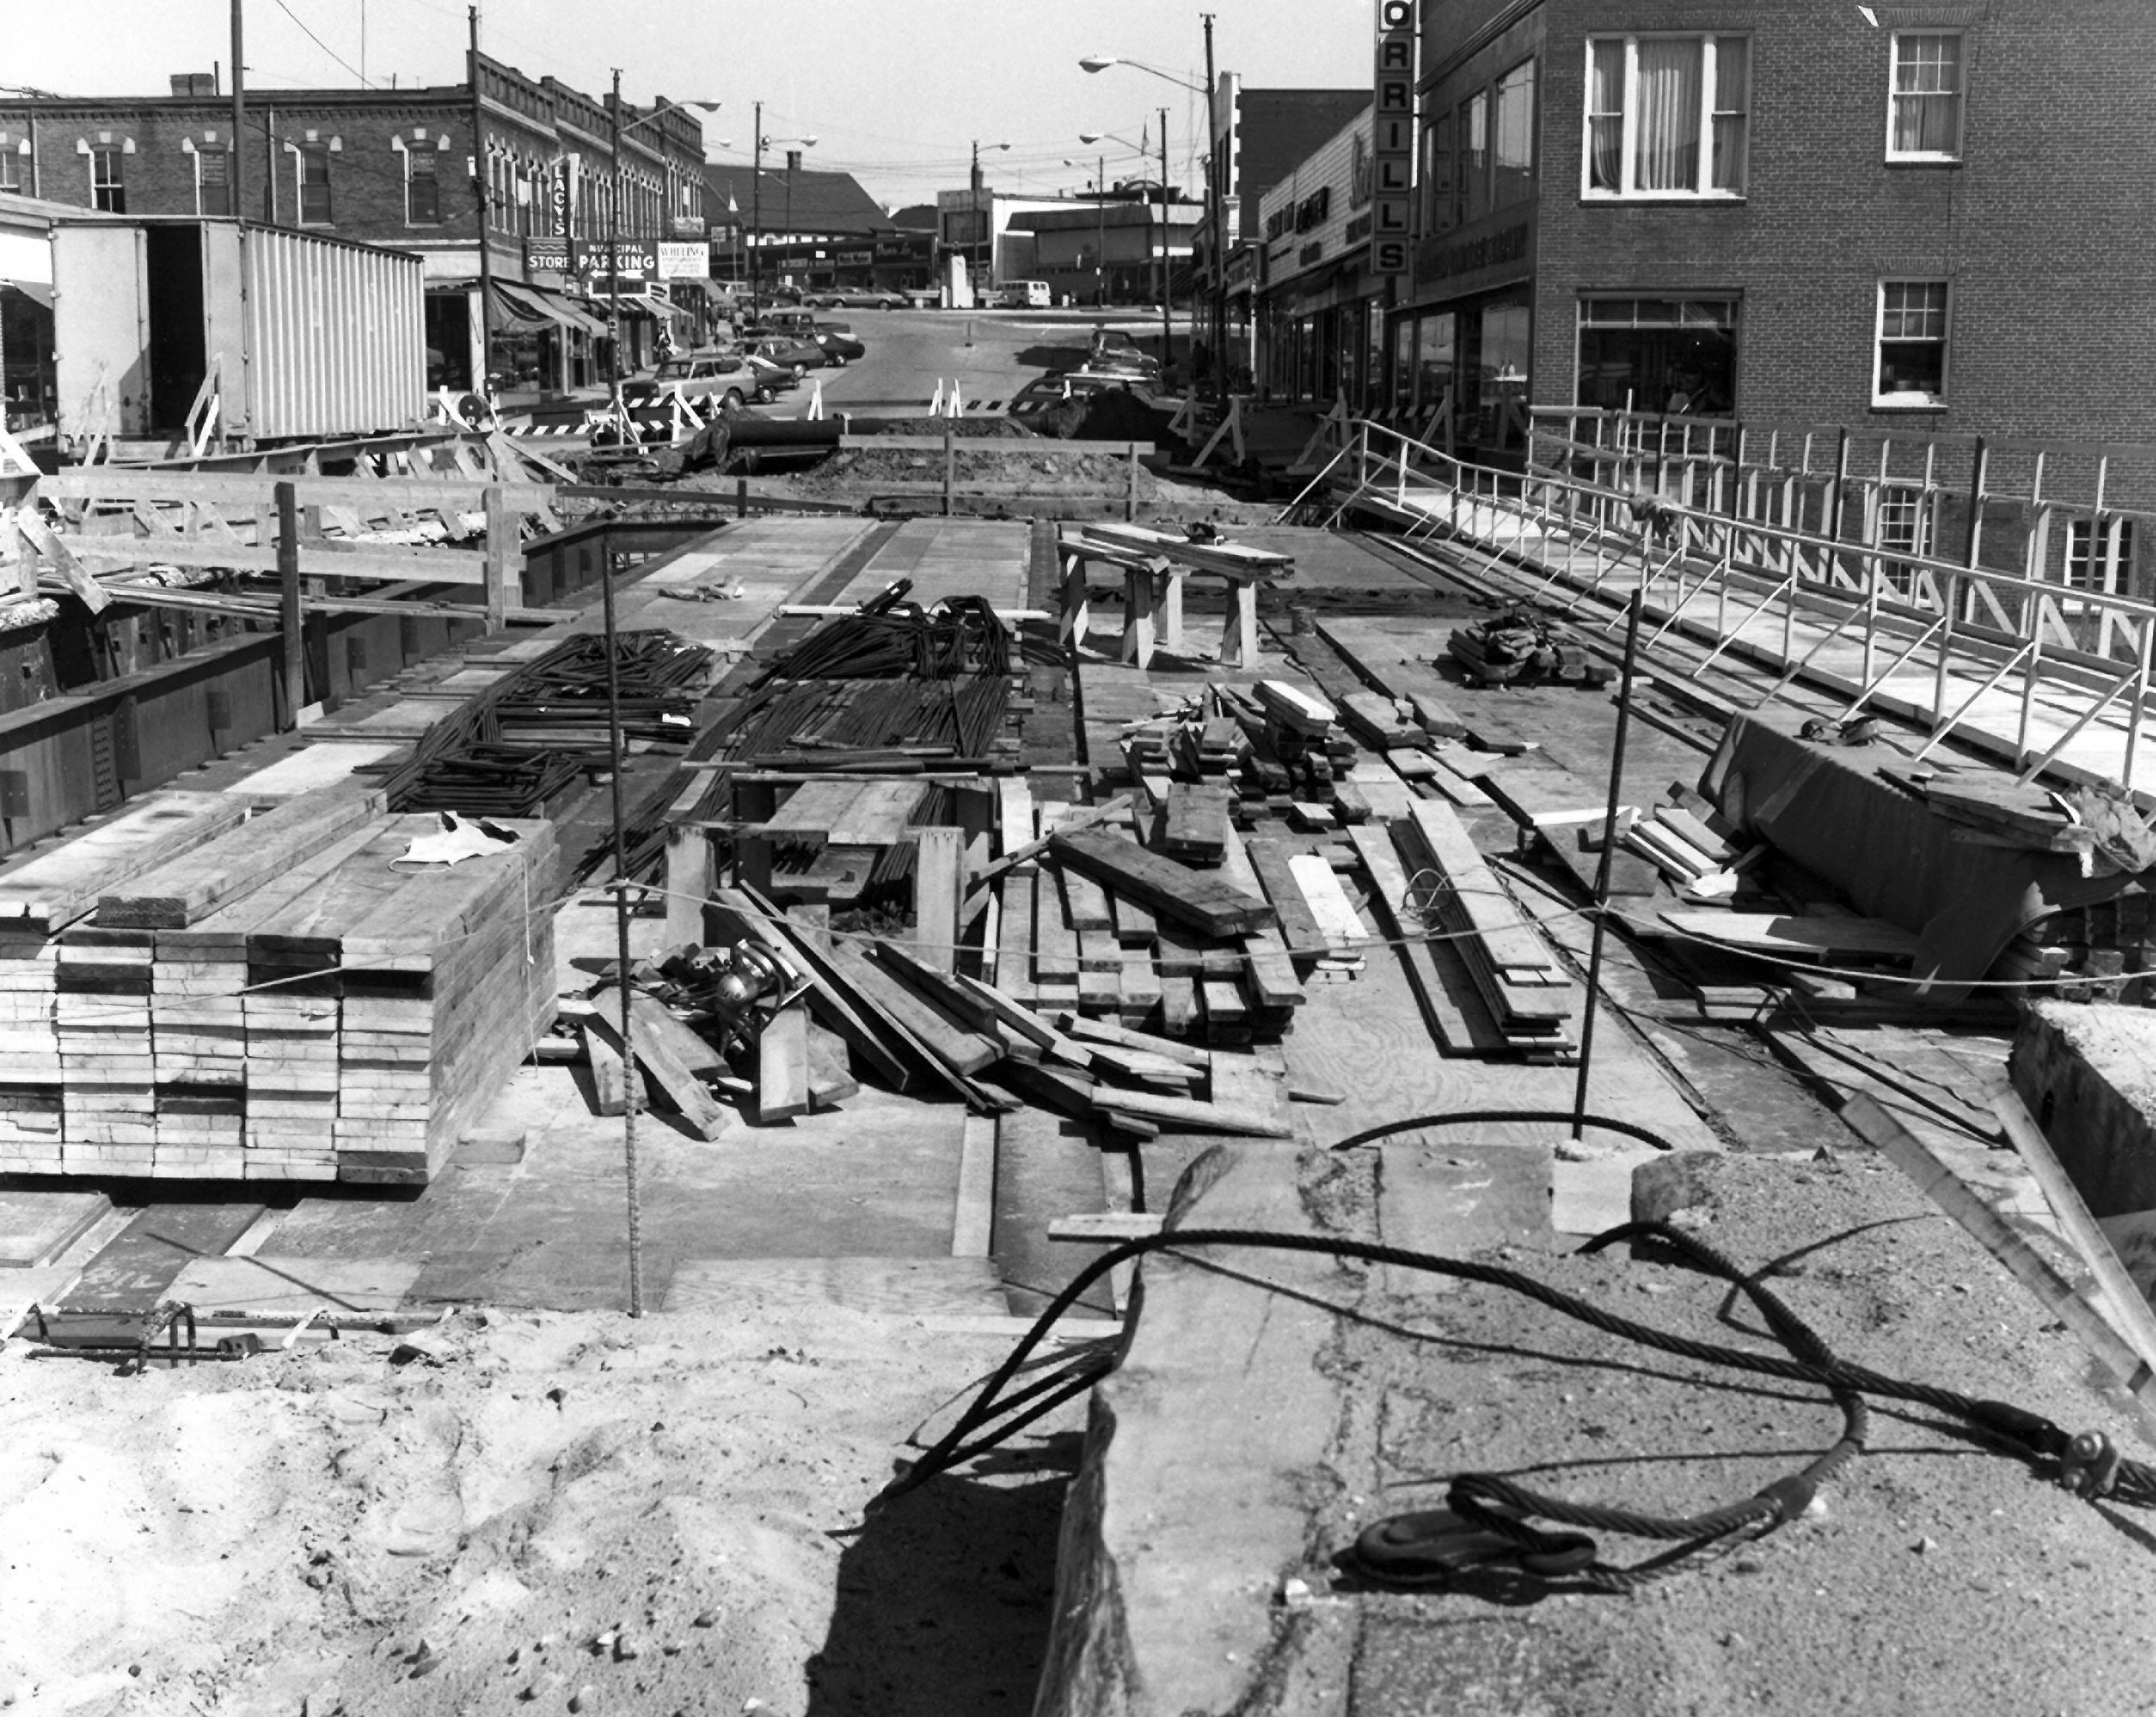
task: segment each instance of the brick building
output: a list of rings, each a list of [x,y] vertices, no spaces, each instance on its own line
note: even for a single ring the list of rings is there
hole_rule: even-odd
[[[2156,52],[2156,9],[2142,0],[1951,0],[1861,6],[1835,0],[1423,0],[1419,106],[1419,237],[1391,325],[1393,407],[1474,448],[1507,455],[1518,448],[1524,404],[1578,404],[1725,416],[1786,428],[1838,423],[1914,438],[1944,433],[2156,443],[2156,325],[2146,310],[2156,233],[2148,216],[2156,166],[2156,94],[2145,73]]]
[[[474,150],[475,105],[471,83],[407,89],[250,90],[245,105],[247,135],[235,144],[231,101],[195,75],[175,75],[167,96],[0,100],[0,190],[126,215],[238,216],[420,253],[429,283],[429,345],[442,355],[440,381],[469,386],[480,324],[480,202],[485,187],[486,259],[502,290],[492,305],[495,369],[560,384],[590,377],[604,326],[605,238],[616,176],[609,143],[611,98],[596,98],[480,55],[477,114],[485,150]],[[702,277],[702,128],[696,114],[661,101],[647,110],[622,105],[619,232],[634,249],[620,284],[633,311],[623,331],[625,360],[641,359],[677,296],[694,315],[701,294],[665,289],[656,246],[695,233],[695,258],[675,263],[681,277]]]

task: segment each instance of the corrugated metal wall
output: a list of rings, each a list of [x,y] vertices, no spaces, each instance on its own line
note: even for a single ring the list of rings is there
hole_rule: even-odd
[[[425,377],[422,265],[419,259],[274,228],[249,227],[244,235],[250,356],[248,390],[252,434],[259,440],[334,436],[396,428],[416,421],[423,411]]]

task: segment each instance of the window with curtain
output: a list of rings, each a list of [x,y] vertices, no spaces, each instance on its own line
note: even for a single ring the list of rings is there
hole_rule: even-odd
[[[1948,288],[1946,282],[1887,281],[1881,284],[1874,403],[1881,405],[1934,406],[1946,402]]]
[[[1493,176],[1492,203],[1500,208],[1529,200],[1534,196],[1536,67],[1532,59],[1504,73],[1496,83],[1492,145]]]
[[[1458,206],[1462,221],[1472,220],[1490,211],[1489,157],[1489,97],[1487,91],[1478,91],[1460,107],[1458,113]]]
[[[223,149],[204,148],[196,151],[198,213],[204,217],[229,216],[236,212],[232,208],[228,153]]]
[[[331,223],[329,151],[326,147],[311,146],[300,149],[295,154],[300,223],[303,225],[327,225]]]
[[[406,221],[408,224],[437,224],[441,221],[437,152],[426,148],[416,148],[407,152],[408,173]]]
[[[1591,197],[1741,197],[1746,190],[1749,107],[1749,38],[1734,35],[1655,36],[1590,38],[1583,174],[1584,192]]]
[[[18,192],[22,187],[21,158],[14,146],[0,136],[0,192]]]
[[[1958,33],[1897,33],[1892,39],[1892,69],[1888,152],[1890,160],[1958,160],[1961,146],[1964,39]]]

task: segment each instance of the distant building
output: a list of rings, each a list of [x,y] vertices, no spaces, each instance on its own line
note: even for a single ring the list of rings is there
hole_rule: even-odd
[[[782,154],[762,167],[711,164],[706,170],[704,202],[714,261],[729,277],[811,290],[839,288],[923,289],[932,283],[933,237],[902,228],[850,174],[791,166]]]
[[[1250,278],[1255,304],[1254,378],[1262,397],[1329,403],[1342,396],[1357,412],[1376,408],[1385,401],[1386,283],[1370,272],[1372,111],[1367,100],[1356,115],[1306,158],[1280,175],[1259,200],[1258,218],[1243,248],[1255,262]]]
[[[1161,297],[1161,259],[1167,258],[1170,290],[1178,299],[1188,297],[1190,258],[1205,216],[1204,205],[1172,195],[1164,209],[1155,186],[1112,188],[1107,196],[1024,209],[1012,214],[1005,232],[1002,279],[1036,279],[1047,282],[1055,300],[1088,305],[1157,304]]]
[[[1445,0],[1424,7],[1419,82],[1419,234],[1391,329],[1391,407],[1472,449],[1510,458],[1520,448],[1522,402],[1732,418],[1786,428],[1838,423],[1916,438],[1955,432],[2094,442],[2156,442],[2156,229],[2144,216],[2156,170],[2156,8],[2132,0],[1951,0],[1856,7],[1842,0]]]
[[[200,74],[176,74],[167,96],[0,100],[0,190],[119,214],[244,217],[419,253],[429,283],[429,344],[440,356],[435,381],[462,387],[475,375],[484,199],[484,248],[498,294],[490,310],[497,343],[490,369],[554,385],[594,379],[613,295],[606,243],[616,179],[610,103],[480,55],[478,115],[485,147],[475,151],[472,84],[403,89],[254,90],[246,95],[246,137],[234,140],[231,102]],[[624,104],[619,177],[624,366],[644,361],[663,321],[685,336],[703,320],[702,134],[697,115],[661,101],[645,110]]]
[[[1265,194],[1370,104],[1370,89],[1247,88],[1238,73],[1220,73],[1211,100],[1207,185],[1222,192],[1219,223],[1226,261],[1224,282],[1216,274],[1213,222],[1205,220],[1194,234],[1194,269],[1200,337],[1211,339],[1212,308],[1217,291],[1224,297],[1229,326],[1228,338],[1239,369],[1252,368],[1256,260],[1249,242],[1260,226],[1260,206]]]

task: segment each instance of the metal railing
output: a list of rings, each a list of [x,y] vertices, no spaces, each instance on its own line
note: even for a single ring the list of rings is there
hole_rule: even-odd
[[[1563,434],[1536,429],[1523,470],[1477,464],[1374,422],[1358,422],[1346,469],[1332,473],[1341,506],[1383,513],[1411,543],[1446,535],[1504,552],[1574,614],[1603,598],[1614,612],[1640,586],[1656,641],[1678,628],[1709,647],[1695,674],[1735,652],[1779,672],[1763,705],[1803,677],[1847,695],[1851,714],[1873,703],[1916,716],[1930,730],[1920,757],[1951,734],[2009,754],[2025,782],[2054,766],[2080,776],[2134,783],[2156,649],[2156,605],[2109,589],[2136,536],[2156,529],[2156,515],[2107,505],[2103,491],[2118,449],[2095,449],[2096,492],[2085,500],[2046,497],[2044,484],[2056,449],[2035,452],[2033,482],[2008,490],[1989,481],[2000,448],[1974,441],[1967,489],[1940,481],[1935,448],[1923,471],[1852,472],[1849,436],[1837,436],[1833,464],[1815,464],[1812,436],[1793,463],[1779,464],[1779,437],[1756,459],[1720,425],[1686,426],[1674,447],[1666,423],[1650,444],[1640,419],[1573,413]],[[1932,534],[1905,535],[1881,505],[1906,488]],[[1963,530],[1958,558],[1927,551],[1958,511]],[[1585,415],[1599,418],[1593,442],[1575,432]],[[2089,570],[2087,582],[2065,582],[2077,565]],[[2020,530],[2020,541],[1996,528],[2005,518]]]

